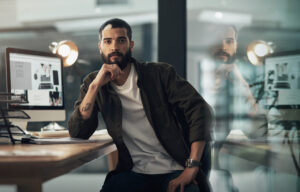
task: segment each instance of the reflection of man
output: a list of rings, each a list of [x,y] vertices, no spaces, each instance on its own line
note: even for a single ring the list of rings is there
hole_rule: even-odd
[[[256,113],[256,102],[251,92],[248,84],[242,75],[236,63],[236,54],[238,45],[237,40],[237,29],[233,26],[218,26],[218,30],[215,30],[217,34],[217,38],[215,40],[215,44],[212,49],[211,53],[216,65],[216,69],[214,75],[215,80],[215,84],[212,92],[214,93],[215,101],[214,108],[216,112],[216,124],[214,129],[215,149],[214,160],[216,169],[219,167],[218,158],[219,151],[222,146],[223,142],[229,134],[232,128],[232,125],[230,121],[233,117],[240,113],[234,106],[234,99],[235,94],[233,85],[239,85],[239,93],[245,98],[246,102],[244,105],[249,104],[251,109],[251,113]]]
[[[100,27],[99,34],[100,39],[99,48],[104,63],[99,71],[89,74],[85,79],[80,91],[80,95],[75,104],[75,110],[69,122],[69,129],[71,137],[89,138],[97,128],[98,122],[98,112],[101,112],[109,133],[118,148],[119,158],[116,170],[109,173],[101,191],[131,191],[166,191],[170,192],[179,189],[186,192],[199,191],[198,186],[203,191],[209,191],[207,180],[202,171],[208,172],[205,161],[209,154],[207,143],[210,139],[209,132],[211,117],[209,106],[187,81],[178,76],[171,65],[164,63],[140,63],[130,56],[135,43],[131,40],[131,28],[124,20],[113,19],[106,22]]]
[[[213,56],[215,59],[215,60],[225,64],[232,64],[234,61],[236,56],[237,46],[237,33],[236,29],[232,26],[226,26],[222,31],[218,31],[222,33],[220,34],[219,34],[217,39],[216,40],[216,44],[213,48]]]
[[[219,65],[216,71],[216,89],[219,89],[221,85],[224,80],[228,80],[231,82],[235,81],[235,80],[242,84],[246,89],[247,91],[245,96],[246,96],[248,101],[255,107],[256,103],[254,99],[250,90],[249,85],[243,77],[236,64],[235,63],[237,47],[237,31],[235,27],[233,26],[224,26],[220,31],[219,38],[217,38],[217,42],[213,49],[213,57],[215,60]]]

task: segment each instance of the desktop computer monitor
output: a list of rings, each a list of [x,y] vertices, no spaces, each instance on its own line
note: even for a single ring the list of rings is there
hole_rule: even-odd
[[[280,52],[265,58],[265,84],[264,88],[267,93],[267,98],[266,102],[267,106],[275,106],[276,108],[287,109],[299,109],[300,107],[300,50],[296,51]]]
[[[65,121],[66,118],[65,113],[65,108],[63,86],[63,61],[61,57],[50,53],[37,51],[14,48],[6,48],[7,91],[10,93],[23,94],[26,98],[28,102],[23,104],[9,104],[8,109],[20,109],[27,113],[30,117],[29,122],[44,122]],[[21,125],[23,129],[26,129],[24,122],[26,120],[11,119],[12,123]]]

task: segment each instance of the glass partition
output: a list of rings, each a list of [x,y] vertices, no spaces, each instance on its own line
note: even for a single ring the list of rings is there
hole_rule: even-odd
[[[245,1],[223,0],[188,0],[187,36],[187,78],[212,107],[215,114],[215,123],[212,131],[214,152],[213,161],[212,183],[225,178],[226,184],[231,190],[250,191],[276,191],[280,184],[286,191],[299,191],[300,160],[299,149],[299,138],[300,108],[299,104],[300,92],[300,60],[299,56],[300,44],[300,24],[298,20],[300,16],[299,8],[300,2],[296,0],[263,0]],[[234,163],[240,168],[233,169]],[[225,191],[218,188],[215,191]],[[252,176],[257,178],[249,180]],[[262,183],[257,185],[252,182]]]

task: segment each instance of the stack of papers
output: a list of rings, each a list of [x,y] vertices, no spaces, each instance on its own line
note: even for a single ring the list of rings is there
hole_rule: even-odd
[[[72,138],[70,137],[68,131],[54,131],[50,133],[41,132],[41,137],[33,138],[35,137],[30,138],[30,139],[25,141],[26,143],[39,144],[63,144],[82,143],[93,143],[100,142],[104,141],[111,140],[111,138],[108,134],[106,129],[102,129],[104,130],[97,130],[87,141],[86,139]]]

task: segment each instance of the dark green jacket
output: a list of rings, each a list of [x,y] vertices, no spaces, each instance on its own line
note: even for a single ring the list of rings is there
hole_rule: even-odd
[[[209,106],[193,87],[185,80],[177,75],[174,69],[171,65],[164,63],[139,63],[133,59],[134,65],[138,75],[138,79],[137,84],[140,89],[141,98],[146,115],[156,134],[160,142],[173,159],[183,166],[190,153],[190,146],[192,142],[201,140],[210,141],[210,130],[212,119],[211,111]],[[98,92],[93,112],[90,118],[86,120],[82,119],[78,108],[86,93],[90,84],[96,76],[99,71],[95,71],[88,75],[81,86],[80,91],[80,95],[75,104],[75,109],[69,121],[69,131],[71,136],[88,139],[96,129],[98,125],[98,112],[101,112],[109,133],[117,147],[119,155],[119,159],[117,169],[118,171],[129,170],[134,166],[131,157],[122,137],[122,109],[121,102],[117,94],[109,83],[103,86]]]

